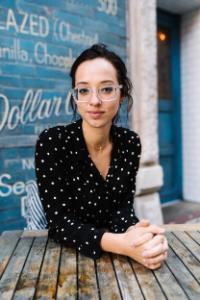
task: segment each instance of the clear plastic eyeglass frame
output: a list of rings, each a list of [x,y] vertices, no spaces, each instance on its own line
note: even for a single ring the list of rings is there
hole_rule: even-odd
[[[90,102],[92,94],[95,91],[98,98],[100,102],[108,102],[115,101],[116,99],[117,94],[117,90],[122,88],[124,86],[122,85],[105,85],[107,86],[102,86],[96,89],[95,88],[87,87],[82,87],[72,88],[70,91],[73,98],[76,104],[77,103],[86,103]],[[114,88],[114,94],[111,98],[107,99],[103,99],[101,93],[102,90],[106,88],[110,88],[110,87]],[[84,100],[78,100],[77,97],[77,93],[79,90],[80,89],[87,89],[87,90],[89,93],[89,95],[87,95],[88,99]]]

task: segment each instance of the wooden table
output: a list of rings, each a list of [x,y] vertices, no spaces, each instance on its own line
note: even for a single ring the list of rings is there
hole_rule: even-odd
[[[16,231],[4,232],[0,239],[0,299],[71,299],[113,299],[147,299],[152,300],[173,299],[200,299],[200,224],[196,225],[183,225],[165,226],[167,230],[167,235],[170,247],[167,261],[158,270],[152,271],[145,268],[127,257],[123,256],[106,253],[99,259],[95,261],[82,255],[77,254],[75,250],[59,245],[48,239],[47,231]]]

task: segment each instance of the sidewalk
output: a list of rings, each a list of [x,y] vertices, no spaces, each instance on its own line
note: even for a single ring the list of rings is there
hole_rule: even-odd
[[[163,215],[164,221],[165,224],[170,223],[176,223],[174,224],[181,223],[200,223],[200,203],[194,202],[184,201],[180,201],[180,202],[172,204],[172,205],[165,207],[162,208]]]

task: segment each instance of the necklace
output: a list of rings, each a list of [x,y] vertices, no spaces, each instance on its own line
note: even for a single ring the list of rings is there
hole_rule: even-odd
[[[93,149],[99,152],[100,153],[104,152],[103,151],[107,146],[106,142],[105,144],[96,145]],[[89,146],[90,146],[90,145],[89,144]]]
[[[107,148],[107,147],[110,143],[112,141],[110,141],[110,140],[103,143],[100,144],[100,143],[96,145],[93,145],[93,146],[89,143],[87,143],[87,145],[92,152],[99,151],[97,152],[102,153],[105,148]]]
[[[101,153],[103,151],[104,147],[105,146],[101,145],[99,147],[98,145],[98,149]]]

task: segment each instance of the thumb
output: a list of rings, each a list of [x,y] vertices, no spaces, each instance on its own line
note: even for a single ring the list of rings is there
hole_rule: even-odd
[[[150,225],[150,221],[146,219],[143,219],[141,220],[137,223],[136,223],[135,227],[146,227]]]

